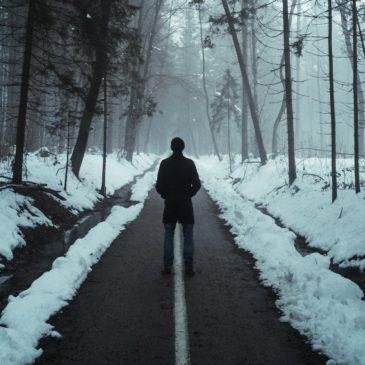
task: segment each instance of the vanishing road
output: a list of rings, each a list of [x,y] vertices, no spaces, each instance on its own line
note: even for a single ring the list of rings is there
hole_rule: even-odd
[[[219,212],[207,193],[201,189],[194,200],[196,220],[195,231],[196,253],[196,276],[183,278],[176,267],[175,275],[161,276],[163,227],[161,221],[163,202],[154,191],[151,192],[139,217],[129,225],[114,242],[90,274],[71,303],[52,319],[55,329],[62,334],[62,338],[49,338],[40,343],[45,353],[35,364],[140,365],[259,365],[263,364],[280,365],[325,364],[326,358],[313,352],[310,347],[300,335],[286,323],[280,322],[280,314],[274,303],[276,298],[271,289],[261,286],[252,256],[234,246],[234,240],[228,229],[218,217]]]

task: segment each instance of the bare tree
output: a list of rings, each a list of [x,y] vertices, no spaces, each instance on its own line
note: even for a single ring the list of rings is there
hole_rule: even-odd
[[[345,41],[346,52],[352,68],[353,68],[354,64],[354,57],[353,53],[354,49],[353,44],[351,44],[351,33],[354,34],[354,28],[348,25],[348,18],[354,10],[348,6],[353,0],[338,0],[337,2],[341,17],[341,25]],[[361,130],[358,130],[358,135],[359,141],[357,142],[359,145],[359,154],[364,155],[365,153],[365,98],[363,88],[361,83],[361,79],[358,68],[356,77],[357,79],[358,111],[358,117],[360,126],[362,126]],[[356,20],[355,18],[355,23],[357,23]],[[352,40],[354,41],[354,36]]]
[[[295,150],[294,147],[294,129],[293,116],[292,93],[292,83],[291,72],[289,35],[290,31],[288,8],[288,0],[283,0],[283,25],[284,47],[285,69],[285,91],[286,99],[287,121],[288,145],[288,152],[289,174],[289,186],[295,181],[296,177]]]
[[[254,127],[260,158],[262,164],[266,164],[267,160],[266,150],[264,146],[260,127],[259,118],[255,105],[255,103],[253,95],[248,77],[246,65],[243,58],[239,41],[238,40],[237,32],[234,26],[234,20],[232,16],[228,5],[227,0],[222,0],[222,3],[226,16],[230,33],[233,41],[243,80],[247,93],[251,115]]]
[[[360,192],[360,185],[359,162],[359,117],[358,88],[359,84],[358,79],[358,70],[357,47],[357,13],[356,0],[352,0],[352,12],[353,30],[352,28],[353,38],[352,64],[353,72],[353,92],[354,114],[354,162],[355,184],[355,192],[358,193]]]
[[[283,52],[280,63],[279,69],[281,84],[282,82],[284,92],[280,106],[279,111],[276,118],[274,122],[272,136],[272,154],[274,158],[277,154],[278,152],[277,139],[277,135],[278,129],[283,117],[284,113],[286,109],[286,105],[285,82],[285,78],[283,74],[284,65],[285,57],[285,53],[283,50]],[[291,6],[290,14],[289,19],[289,27],[291,27],[293,15],[294,10],[297,3],[297,0],[293,0]]]
[[[331,128],[331,158],[332,170],[331,174],[332,182],[332,202],[336,201],[337,195],[337,179],[336,156],[336,119],[335,106],[334,83],[334,78],[333,55],[333,48],[332,44],[333,40],[333,29],[332,22],[333,24],[332,7],[332,0],[328,0],[328,51],[329,73],[329,82],[330,104]]]
[[[244,83],[242,83],[242,104],[241,102],[242,107],[241,124],[242,122],[241,129],[241,162],[249,158],[248,149],[248,107],[249,109],[248,102],[247,91],[245,87]],[[248,21],[246,13],[247,13],[247,0],[242,0],[241,2],[242,20],[241,18],[242,24],[242,49],[247,51],[248,47]],[[243,55],[244,62],[247,66],[247,52],[244,52]]]
[[[209,106],[209,97],[207,89],[206,80],[206,70],[205,49],[206,45],[205,44],[203,36],[203,31],[202,20],[201,11],[202,13],[201,4],[199,4],[197,8],[198,9],[198,13],[200,33],[200,37],[202,57],[202,79],[203,89],[204,91],[206,116],[208,121],[210,133],[211,135],[214,151],[220,161],[222,160],[220,155],[219,152],[216,140],[213,129],[212,128],[212,120],[210,115]]]

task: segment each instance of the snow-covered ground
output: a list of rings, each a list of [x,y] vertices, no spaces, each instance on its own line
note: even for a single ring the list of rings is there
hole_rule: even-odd
[[[241,195],[265,206],[270,213],[281,220],[285,225],[306,238],[310,246],[320,249],[328,253],[328,256],[341,266],[354,266],[364,269],[365,263],[365,190],[356,195],[353,189],[338,189],[338,199],[332,204],[331,200],[330,179],[330,159],[310,158],[297,161],[298,177],[293,187],[289,189],[287,185],[288,178],[286,158],[280,157],[274,160],[269,160],[266,166],[261,168],[259,164],[237,164],[229,179],[235,190]],[[338,183],[342,187],[353,186],[353,159],[338,159]],[[227,159],[217,165],[215,158],[204,158],[200,161],[212,169],[222,177],[229,177]],[[361,180],[365,182],[365,174],[361,174]]]
[[[93,265],[98,262],[102,255],[123,229],[127,223],[135,219],[143,208],[143,204],[156,179],[156,171],[147,173],[132,187],[132,199],[140,203],[128,208],[115,206],[106,220],[100,223],[90,230],[86,236],[77,240],[69,249],[65,256],[57,258],[53,263],[51,270],[45,273],[33,282],[31,286],[16,297],[10,297],[8,304],[2,313],[0,320],[0,365],[20,365],[32,363],[43,352],[38,347],[39,338],[47,335],[54,336],[60,336],[47,321],[54,314],[67,304],[76,293],[81,284],[85,280]]]
[[[330,359],[329,364],[347,364],[356,365],[365,364],[365,348],[363,344],[365,336],[365,304],[362,291],[356,284],[333,272],[329,268],[331,258],[344,265],[352,264],[363,268],[363,260],[354,258],[364,256],[365,238],[365,211],[364,192],[356,195],[353,190],[340,190],[338,200],[335,204],[331,204],[331,193],[326,187],[328,183],[329,161],[318,159],[308,159],[298,162],[298,178],[294,187],[290,188],[285,184],[287,179],[286,159],[279,158],[262,167],[257,164],[235,165],[236,169],[230,175],[227,159],[220,163],[212,156],[198,159],[198,169],[208,192],[221,208],[222,216],[230,225],[237,244],[252,253],[257,261],[257,266],[263,283],[274,288],[278,295],[277,305],[283,312],[282,318],[309,338],[313,348],[325,353]],[[264,204],[272,214],[281,218],[284,223],[306,237],[312,245],[328,251],[328,256],[315,253],[302,257],[295,248],[294,243],[295,235],[287,229],[278,227],[273,219],[259,212],[254,206],[254,202]],[[351,161],[343,160],[339,162],[346,176],[340,176],[340,181],[351,182],[350,172],[346,170],[351,165]]]
[[[227,159],[220,163],[213,157],[204,157],[197,160],[198,169],[206,189],[221,208],[222,216],[230,225],[237,244],[254,255],[261,279],[265,285],[271,286],[278,295],[277,305],[282,311],[282,320],[287,321],[309,339],[313,347],[330,357],[328,364],[343,364],[356,365],[365,364],[365,303],[361,289],[351,281],[329,270],[331,260],[345,266],[353,265],[363,269],[365,257],[365,234],[364,221],[365,215],[364,192],[356,195],[353,190],[340,189],[338,200],[332,205],[329,184],[329,161],[322,159],[306,159],[298,162],[298,178],[294,187],[287,187],[287,171],[285,158],[278,158],[261,167],[257,164],[235,164],[234,172],[230,174]],[[128,222],[136,218],[143,207],[143,203],[156,178],[156,172],[148,172],[133,187],[131,200],[141,202],[129,208],[114,207],[108,218],[90,230],[88,234],[74,243],[64,257],[57,258],[50,270],[34,281],[30,287],[16,297],[11,297],[0,318],[0,364],[12,364],[17,365],[30,363],[41,354],[42,350],[38,348],[39,339],[46,335],[59,336],[47,321],[73,297],[91,269]],[[35,210],[31,200],[7,191],[4,199],[0,198],[0,225],[2,236],[13,238],[17,245],[22,244],[19,226],[30,226],[38,224],[53,224],[40,212]],[[100,157],[88,155],[81,173],[83,182],[71,178],[68,193],[60,192],[66,199],[65,206],[71,210],[78,211],[92,207],[100,197],[96,191],[100,184]],[[110,193],[125,184],[152,164],[156,157],[140,155],[133,166],[124,161],[119,162],[115,156],[110,156],[107,188]],[[53,189],[62,190],[62,178],[57,171],[64,164],[53,165],[53,159],[30,156],[27,162],[29,173],[28,180],[47,183]],[[316,253],[303,257],[296,250],[294,244],[295,234],[288,230],[278,227],[272,218],[255,209],[255,203],[263,204],[287,226],[306,237],[311,245],[326,251],[328,255]],[[352,183],[351,170],[352,160],[339,160],[339,182],[345,187]],[[21,206],[27,208],[18,215]]]
[[[75,178],[73,174],[68,174],[67,193],[63,189],[66,155],[61,155],[45,157],[40,157],[39,153],[31,153],[26,157],[27,175],[25,180],[37,183],[47,184],[49,188],[60,191],[60,195],[64,197],[64,201],[59,200],[60,203],[75,214],[86,209],[91,209],[97,201],[103,198],[96,189],[100,189],[101,181],[102,159],[100,155],[87,154],[84,159],[80,174],[81,181]],[[38,225],[50,225],[54,224],[43,213],[34,207],[32,199],[16,193],[11,189],[0,190],[0,254],[10,260],[13,256],[12,252],[17,247],[26,244],[19,227],[34,227]],[[140,174],[152,165],[157,156],[141,154],[134,157],[133,164],[123,159],[119,159],[115,153],[107,157],[106,189],[108,194],[112,194],[117,189],[132,181],[135,176]],[[0,175],[9,175],[9,166],[3,161],[0,165]]]

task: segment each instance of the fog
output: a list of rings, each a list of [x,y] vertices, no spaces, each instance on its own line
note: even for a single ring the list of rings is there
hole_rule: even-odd
[[[244,83],[227,16],[220,1],[196,1],[168,0],[112,2],[108,35],[101,27],[89,35],[86,22],[98,24],[100,14],[96,5],[77,9],[70,0],[62,10],[56,0],[36,6],[33,24],[33,40],[29,60],[29,81],[25,72],[23,60],[29,28],[27,21],[28,6],[26,1],[19,0],[15,2],[2,1],[1,84],[0,126],[1,156],[13,156],[18,145],[19,117],[25,124],[23,153],[35,151],[44,146],[56,152],[70,151],[73,170],[77,174],[87,145],[88,152],[101,153],[105,145],[107,153],[116,151],[130,160],[133,153],[146,152],[161,154],[168,152],[170,139],[177,135],[186,140],[186,153],[195,157],[210,154],[243,154],[242,159],[260,157],[251,116],[252,111],[247,101],[248,90]],[[296,156],[331,156],[328,38],[328,3],[315,1],[288,2],[290,28],[289,32],[294,130],[293,146]],[[288,141],[285,91],[283,9],[281,1],[247,1],[231,1],[230,10],[244,61],[265,151],[269,155],[288,154]],[[333,3],[333,50],[337,155],[350,156],[354,153],[354,124],[352,11],[349,1]],[[358,92],[360,132],[358,137],[360,154],[364,154],[364,98],[363,93],[364,47],[360,20],[358,27],[357,42]],[[237,97],[227,97],[221,94],[227,69],[235,85],[228,87]],[[96,71],[99,42],[105,42],[107,51]],[[362,17],[363,3],[358,1],[358,18]],[[103,66],[107,75],[104,89],[102,75]],[[27,98],[21,96],[21,87],[27,88]],[[105,124],[107,130],[106,143],[103,138]],[[92,95],[98,95],[95,104]]]

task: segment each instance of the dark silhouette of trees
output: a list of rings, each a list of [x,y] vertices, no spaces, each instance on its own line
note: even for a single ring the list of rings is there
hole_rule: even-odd
[[[108,51],[107,42],[109,38],[109,23],[112,4],[112,0],[106,0],[98,3],[97,11],[91,12],[92,9],[87,9],[92,13],[91,18],[81,3],[77,8],[81,15],[85,17],[85,29],[90,40],[90,45],[94,46],[95,57],[92,68],[92,74],[89,88],[86,96],[84,109],[81,119],[77,138],[71,158],[72,170],[74,174],[78,177],[84,155],[86,150],[92,119],[94,115],[100,87],[108,59],[107,53]]]
[[[23,156],[24,152],[25,134],[28,100],[29,87],[30,71],[32,56],[33,33],[35,17],[35,0],[30,0],[29,3],[26,30],[26,34],[24,51],[23,60],[22,75],[19,106],[16,139],[16,151],[13,169],[13,182],[17,184],[23,183],[22,182]]]

